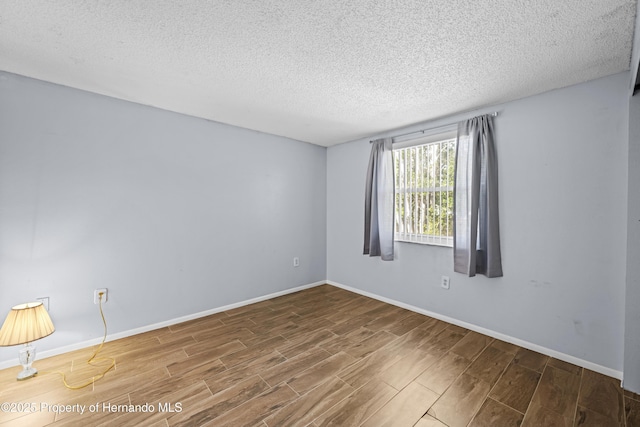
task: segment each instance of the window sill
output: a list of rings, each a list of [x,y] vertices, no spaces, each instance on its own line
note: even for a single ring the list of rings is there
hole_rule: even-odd
[[[439,239],[430,239],[426,238],[421,240],[410,240],[395,238],[394,242],[408,243],[413,244],[442,247],[449,248],[453,248],[453,239],[448,239],[445,241],[440,242]]]

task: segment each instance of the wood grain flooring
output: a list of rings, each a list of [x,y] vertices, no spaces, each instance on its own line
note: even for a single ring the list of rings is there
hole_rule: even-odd
[[[0,426],[260,426],[365,426],[369,427],[544,426],[640,426],[640,395],[621,390],[618,380],[478,333],[331,286],[325,285],[104,344],[102,356],[115,358],[117,367],[102,379],[81,390],[68,390],[54,371],[66,372],[68,382],[76,385],[98,373],[101,366],[91,367],[84,363],[94,351],[90,348],[36,361],[40,374],[31,380],[16,382],[18,367],[0,371],[0,402],[7,402],[0,413]]]

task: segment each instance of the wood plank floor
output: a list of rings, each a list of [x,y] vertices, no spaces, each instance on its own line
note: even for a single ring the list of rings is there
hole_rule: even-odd
[[[22,426],[111,426],[139,425],[150,426],[395,426],[437,427],[442,426],[640,426],[640,396],[622,391],[617,380],[481,334],[334,287],[326,285],[105,344],[101,356],[116,358],[116,369],[83,390],[66,390],[59,375],[47,372],[59,370],[66,372],[69,384],[78,384],[100,371],[85,364],[94,349],[85,349],[35,362],[40,374],[31,380],[16,382],[18,367],[0,371],[0,402],[8,402],[0,413],[0,424]]]

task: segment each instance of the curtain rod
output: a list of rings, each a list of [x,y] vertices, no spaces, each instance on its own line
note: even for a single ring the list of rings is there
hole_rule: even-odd
[[[449,127],[457,123],[458,122],[456,122],[448,124],[439,126],[431,128],[428,128],[420,130],[397,135],[390,137],[393,139],[397,138],[414,134],[420,133],[424,134],[427,131],[431,131],[436,130],[442,128]],[[492,116],[497,117],[498,116],[498,112],[493,112],[488,114]],[[370,140],[370,144],[371,143],[375,140]]]

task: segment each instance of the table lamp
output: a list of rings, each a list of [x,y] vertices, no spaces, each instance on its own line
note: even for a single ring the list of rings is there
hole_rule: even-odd
[[[24,344],[26,345],[19,351],[19,360],[23,367],[23,371],[18,374],[17,380],[24,380],[32,377],[37,374],[37,370],[31,366],[35,359],[36,353],[35,347],[30,343],[47,336],[53,333],[55,329],[49,315],[42,302],[31,302],[14,306],[6,317],[5,321],[0,330],[0,346],[10,346]]]

